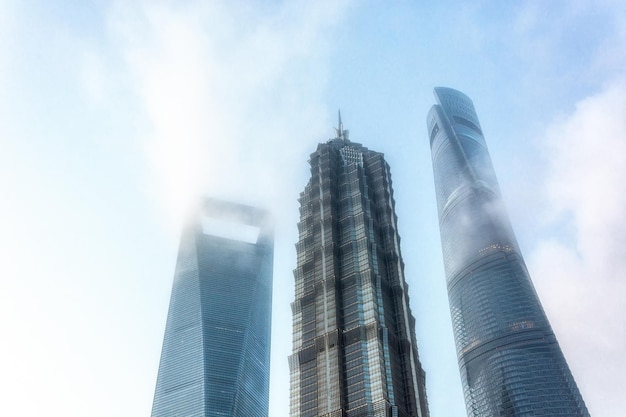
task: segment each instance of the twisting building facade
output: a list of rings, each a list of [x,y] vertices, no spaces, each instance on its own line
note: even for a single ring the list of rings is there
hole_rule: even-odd
[[[206,200],[198,214],[182,233],[175,273],[151,417],[267,417],[269,398],[270,336],[273,253],[273,233],[267,213],[255,208],[214,200]]]
[[[464,94],[450,88],[435,88],[435,95],[438,103],[431,108],[427,120],[432,156],[445,270],[456,346],[468,415],[473,417],[502,416],[589,416],[588,412],[535,291],[504,207],[496,177],[478,119],[472,101]]]
[[[310,158],[311,178],[300,196],[299,240],[297,244],[297,266],[295,270],[295,300],[292,305],[293,317],[293,353],[289,358],[291,379],[290,416],[295,417],[427,417],[428,413],[423,370],[419,361],[413,318],[409,306],[408,290],[404,275],[389,166],[381,153],[371,151],[359,144],[350,142],[339,118],[339,125],[334,139],[320,145]]]

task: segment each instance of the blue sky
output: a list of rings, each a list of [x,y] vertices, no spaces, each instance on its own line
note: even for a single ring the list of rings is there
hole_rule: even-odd
[[[447,305],[425,120],[435,86],[449,86],[467,93],[475,103],[514,227],[540,297],[592,415],[621,416],[626,380],[625,272],[626,268],[625,180],[626,128],[626,7],[622,1],[438,2],[432,6],[403,0],[390,4],[372,1],[305,2],[147,1],[0,1],[0,216],[0,302],[4,343],[0,345],[0,402],[4,415],[137,416],[150,413],[182,217],[198,192],[267,207],[278,217],[275,261],[271,417],[288,415],[288,355],[291,349],[291,319],[298,197],[308,178],[307,159],[318,143],[331,137],[338,107],[352,140],[384,153],[392,171],[403,252],[432,416],[442,417],[465,415]]]

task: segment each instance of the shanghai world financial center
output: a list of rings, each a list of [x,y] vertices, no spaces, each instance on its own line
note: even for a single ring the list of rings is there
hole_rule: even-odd
[[[268,416],[271,305],[273,254],[273,236],[269,215],[265,212],[251,207],[210,199],[204,201],[183,232],[181,237],[151,417],[206,417],[210,416],[257,417]]]
[[[310,178],[300,196],[300,215],[294,274],[296,295],[291,305],[293,329],[292,353],[289,357],[291,417],[429,417],[425,374],[419,356],[400,242],[390,168],[382,154],[350,140],[340,118],[335,137],[319,145],[310,158]],[[461,92],[447,88],[435,88],[436,101],[427,118],[444,263],[456,349],[468,417],[590,416],[534,289],[503,204],[495,173],[472,101]],[[184,230],[181,239],[151,416],[219,417],[268,417],[273,236],[268,214],[264,210],[208,198]],[[210,233],[202,225],[206,216],[256,230],[252,239]]]

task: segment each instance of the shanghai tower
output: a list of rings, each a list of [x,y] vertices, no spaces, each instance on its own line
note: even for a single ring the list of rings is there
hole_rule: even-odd
[[[431,148],[443,255],[455,342],[468,415],[473,417],[504,416],[590,416],[533,286],[503,203],[496,177],[472,100],[461,92],[447,88],[435,88],[436,103],[428,113],[427,122]]]
[[[295,300],[292,304],[293,318],[293,353],[289,358],[291,381],[290,416],[296,417],[428,417],[424,372],[419,361],[415,332],[415,322],[409,307],[408,287],[405,280],[389,166],[381,153],[369,150],[360,144],[349,141],[340,119],[336,137],[319,145],[310,158],[311,177],[300,197],[299,239],[297,243],[297,266],[295,270]]]
[[[252,207],[211,199],[207,199],[182,234],[180,243],[151,417],[191,416],[196,417],[267,417],[269,398],[270,335],[273,255],[273,234],[268,213]]]

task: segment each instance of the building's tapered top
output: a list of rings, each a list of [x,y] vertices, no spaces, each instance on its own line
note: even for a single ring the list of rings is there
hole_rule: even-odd
[[[462,116],[470,116],[477,125],[479,124],[475,109],[472,101],[466,94],[454,89],[446,87],[434,87],[434,94],[438,104],[442,106],[447,113],[461,113]]]
[[[468,101],[466,102],[472,103],[471,99],[467,95],[460,91],[449,87],[434,87],[433,91],[436,98],[439,104],[443,104],[441,100],[445,101],[447,97],[454,97],[458,99],[462,99]]]
[[[460,123],[475,130],[478,134],[482,135],[482,129],[472,100],[465,94],[457,90],[446,87],[434,87],[434,93],[437,103],[433,106],[428,114],[427,123],[431,138],[431,143],[436,133],[434,130],[435,124],[435,119],[434,115],[438,113],[440,118],[444,119],[447,123],[446,124],[451,126],[456,123]],[[448,134],[453,134],[453,132],[448,132]]]

